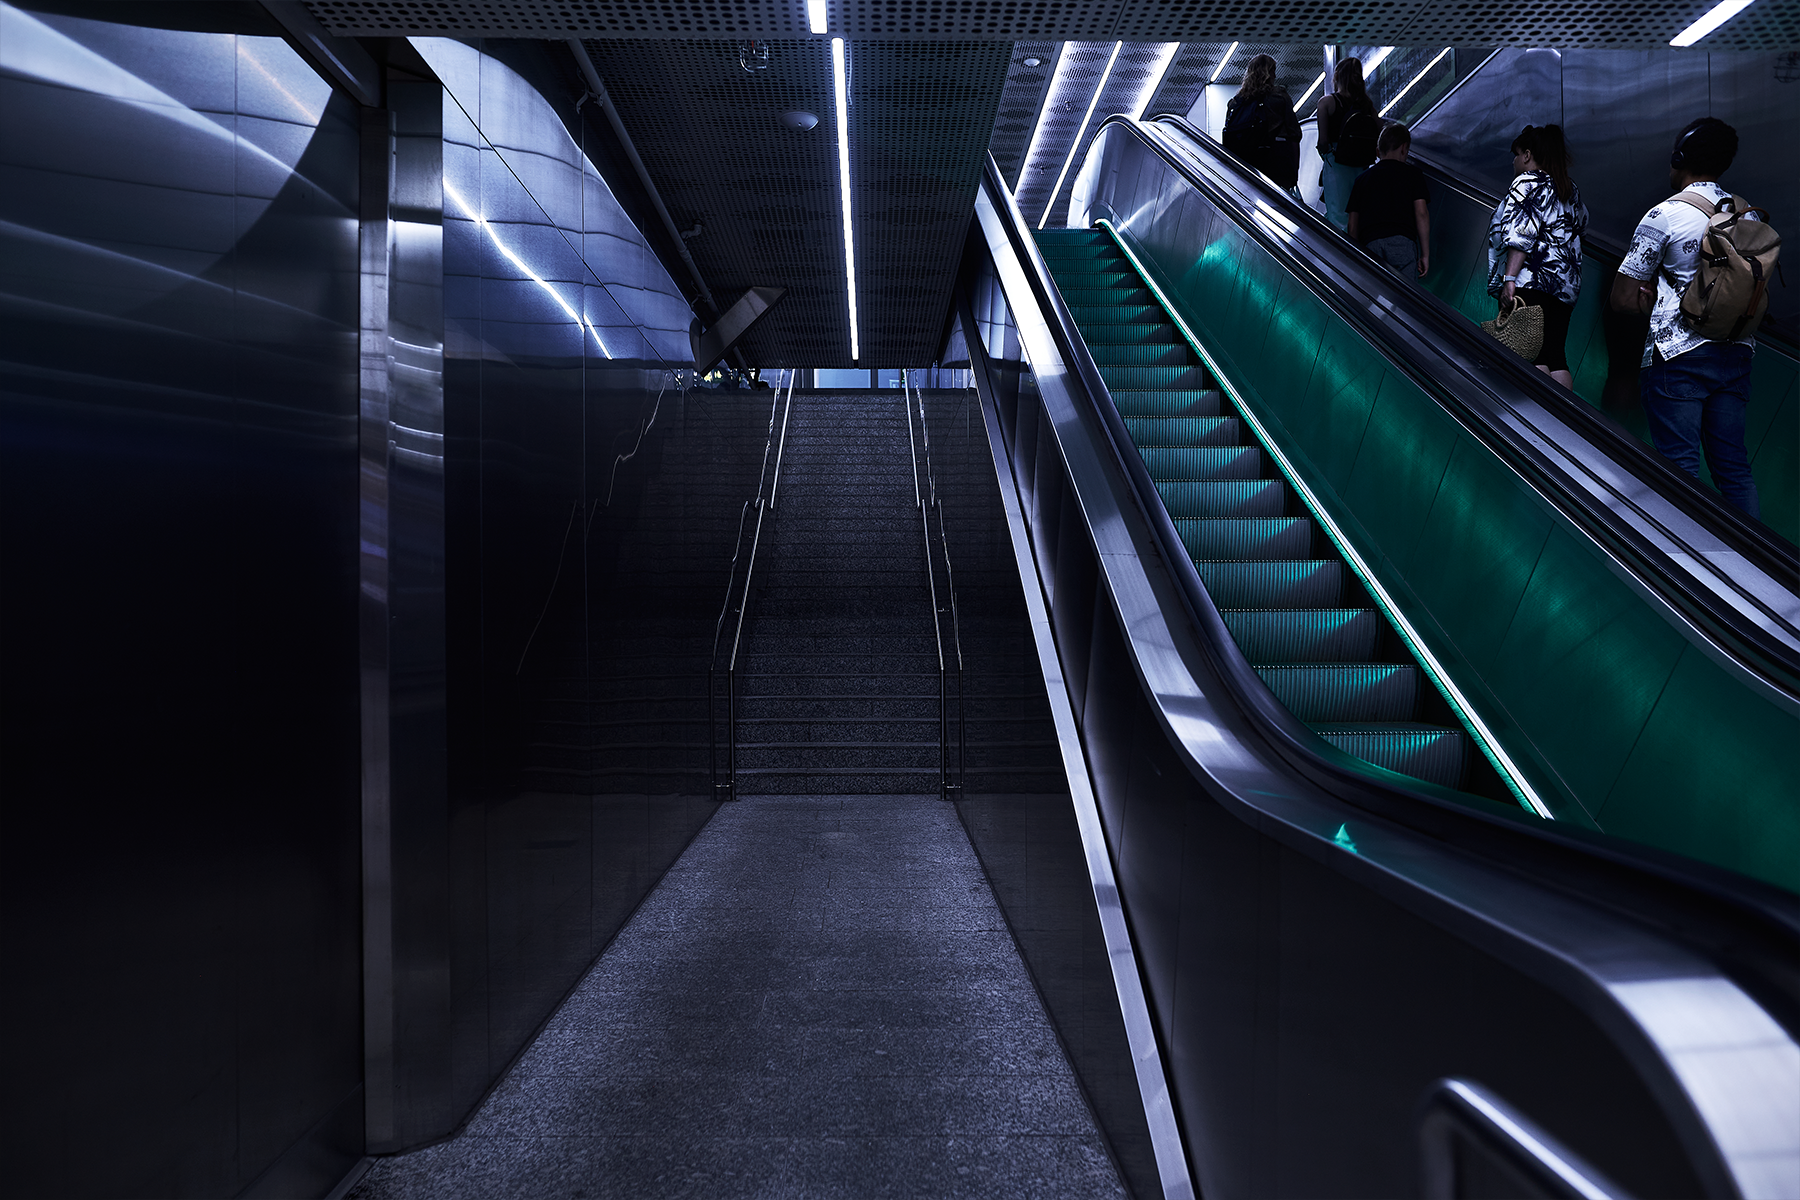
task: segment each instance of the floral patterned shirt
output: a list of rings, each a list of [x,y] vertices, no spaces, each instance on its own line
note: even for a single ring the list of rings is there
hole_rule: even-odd
[[[1511,250],[1525,251],[1525,260],[1519,271],[1516,288],[1535,289],[1552,295],[1573,306],[1581,288],[1582,233],[1588,223],[1588,214],[1576,187],[1567,201],[1558,197],[1549,173],[1539,170],[1519,174],[1496,209],[1489,228],[1489,294],[1498,296],[1503,288],[1508,254]]]
[[[1699,246],[1709,219],[1690,204],[1669,199],[1650,209],[1637,226],[1619,272],[1640,281],[1656,280],[1657,292],[1642,358],[1641,366],[1650,366],[1657,350],[1666,361],[1709,340],[1688,328],[1680,316],[1681,297],[1696,272]],[[1716,204],[1732,194],[1714,182],[1695,182],[1686,189]],[[1754,335],[1737,339],[1739,344],[1754,345]]]

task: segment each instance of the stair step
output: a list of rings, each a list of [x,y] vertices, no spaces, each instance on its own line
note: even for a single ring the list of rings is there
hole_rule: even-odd
[[[1345,752],[1393,771],[1450,788],[1462,788],[1466,776],[1470,746],[1468,736],[1460,729],[1408,723],[1379,724],[1371,723],[1320,723],[1312,726],[1324,739]]]
[[[1220,615],[1247,659],[1256,664],[1347,662],[1366,662],[1372,657],[1383,623],[1376,610],[1364,608],[1332,608],[1324,609],[1283,609],[1223,610]]]
[[[1098,345],[1146,344],[1185,343],[1173,325],[1167,321],[1127,322],[1119,318],[1082,325],[1083,338],[1091,348]]]
[[[1307,559],[1291,561],[1195,561],[1196,569],[1213,603],[1222,609],[1326,607],[1337,604],[1344,595],[1346,572],[1341,561],[1333,559]]]
[[[1132,441],[1140,447],[1173,447],[1234,446],[1246,443],[1241,424],[1235,417],[1209,416],[1127,416],[1122,418]]]
[[[1280,517],[1285,514],[1286,486],[1279,480],[1253,479],[1248,480],[1200,481],[1177,481],[1157,482],[1156,488],[1172,518]]]
[[[1314,540],[1314,524],[1310,517],[1280,517],[1272,518],[1174,519],[1176,530],[1188,552],[1196,559],[1219,560],[1244,559],[1285,560],[1303,559],[1310,555]]]
[[[1409,664],[1290,664],[1255,666],[1255,670],[1285,707],[1303,722],[1405,721],[1411,717],[1416,709],[1419,669]]]
[[[1144,390],[1177,389],[1183,390],[1202,389],[1211,381],[1206,368],[1198,365],[1181,366],[1175,365],[1149,366],[1107,365],[1101,364],[1100,372],[1109,392]]]
[[[1240,446],[1236,447],[1145,447],[1139,451],[1148,472],[1156,481],[1188,481],[1261,478],[1264,469],[1263,452],[1259,446]]]
[[[1166,391],[1114,390],[1110,392],[1114,404],[1122,417],[1160,417],[1207,416],[1214,417],[1222,415],[1222,393],[1216,389],[1171,389]]]

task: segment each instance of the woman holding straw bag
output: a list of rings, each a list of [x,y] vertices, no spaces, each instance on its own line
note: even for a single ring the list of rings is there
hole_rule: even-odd
[[[1489,230],[1489,294],[1497,298],[1502,323],[1520,308],[1541,307],[1543,338],[1532,362],[1564,387],[1573,387],[1565,347],[1570,318],[1581,287],[1581,237],[1589,218],[1569,169],[1572,160],[1560,125],[1526,126],[1512,144],[1514,180],[1496,210]]]

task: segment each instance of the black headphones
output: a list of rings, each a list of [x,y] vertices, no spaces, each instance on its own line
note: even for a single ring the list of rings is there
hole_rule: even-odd
[[[1683,169],[1688,165],[1684,147],[1691,138],[1705,130],[1722,123],[1713,118],[1704,118],[1679,138],[1670,157],[1670,168],[1675,169]]]

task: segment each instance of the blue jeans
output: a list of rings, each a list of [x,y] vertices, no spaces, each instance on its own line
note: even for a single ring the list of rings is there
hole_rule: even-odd
[[[1749,399],[1752,354],[1750,346],[1721,342],[1705,342],[1669,360],[1656,353],[1653,364],[1641,372],[1642,401],[1655,447],[1682,470],[1698,479],[1702,448],[1715,485],[1726,500],[1753,518],[1760,518],[1758,494],[1751,472],[1745,442],[1746,411]]]

